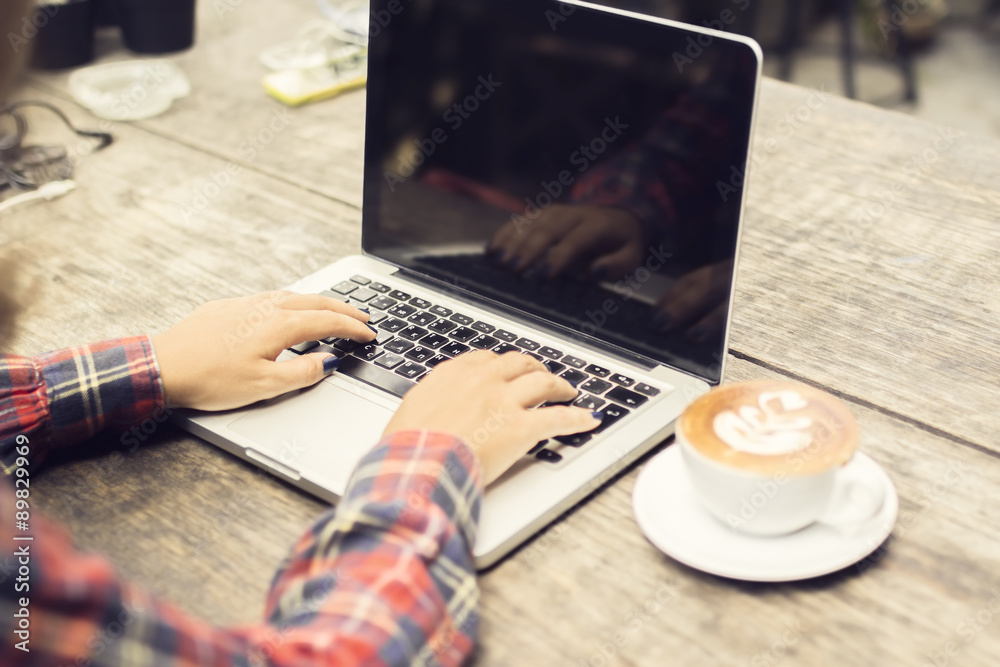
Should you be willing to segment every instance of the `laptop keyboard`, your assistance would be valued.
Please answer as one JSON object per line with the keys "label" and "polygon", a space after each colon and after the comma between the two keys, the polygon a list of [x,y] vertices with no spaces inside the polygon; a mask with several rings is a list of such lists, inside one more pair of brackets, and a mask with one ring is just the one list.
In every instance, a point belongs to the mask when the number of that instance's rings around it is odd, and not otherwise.
{"label": "laptop keyboard", "polygon": [[569,404],[604,413],[602,424],[591,432],[559,437],[539,443],[528,453],[540,461],[558,464],[564,457],[553,448],[563,445],[579,448],[591,441],[594,436],[622,420],[661,393],[661,389],[538,342],[518,333],[452,310],[364,276],[357,275],[332,287],[322,294],[370,311],[370,323],[378,332],[375,340],[367,344],[336,338],[305,342],[288,349],[297,354],[322,352],[335,354],[341,358],[337,372],[354,378],[401,397],[439,363],[475,349],[488,349],[497,353],[520,352],[543,362],[548,369],[578,387],[580,395]]}

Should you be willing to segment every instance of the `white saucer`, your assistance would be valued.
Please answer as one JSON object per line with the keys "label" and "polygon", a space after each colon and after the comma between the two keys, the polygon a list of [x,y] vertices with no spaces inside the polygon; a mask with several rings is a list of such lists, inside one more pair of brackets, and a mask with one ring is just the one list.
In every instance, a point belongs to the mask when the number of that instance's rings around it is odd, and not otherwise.
{"label": "white saucer", "polygon": [[639,526],[651,543],[671,557],[693,568],[721,576],[748,581],[773,582],[801,580],[834,572],[857,562],[875,550],[891,534],[898,512],[898,496],[888,475],[874,460],[859,451],[855,456],[859,463],[874,467],[885,482],[885,500],[880,512],[849,536],[829,526],[814,524],[792,534],[776,537],[756,537],[737,532],[712,516],[703,508],[690,484],[679,445],[668,448],[648,463],[638,476],[633,495],[633,507]]}

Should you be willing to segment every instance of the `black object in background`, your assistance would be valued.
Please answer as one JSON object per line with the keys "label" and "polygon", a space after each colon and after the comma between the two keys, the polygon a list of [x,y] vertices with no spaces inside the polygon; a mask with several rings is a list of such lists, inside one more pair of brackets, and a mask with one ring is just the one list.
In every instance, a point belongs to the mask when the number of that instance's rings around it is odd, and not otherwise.
{"label": "black object in background", "polygon": [[31,66],[42,69],[60,69],[78,66],[91,62],[94,57],[94,4],[92,0],[70,0],[62,4],[40,4],[36,7],[32,22],[38,29],[31,61]]}
{"label": "black object in background", "polygon": [[118,0],[93,0],[95,5],[95,25],[99,27],[115,26],[118,24],[117,13],[117,8]]}
{"label": "black object in background", "polygon": [[166,53],[184,50],[191,47],[194,41],[196,0],[116,0],[118,22],[121,27],[123,40],[127,48],[135,53],[152,54]]}

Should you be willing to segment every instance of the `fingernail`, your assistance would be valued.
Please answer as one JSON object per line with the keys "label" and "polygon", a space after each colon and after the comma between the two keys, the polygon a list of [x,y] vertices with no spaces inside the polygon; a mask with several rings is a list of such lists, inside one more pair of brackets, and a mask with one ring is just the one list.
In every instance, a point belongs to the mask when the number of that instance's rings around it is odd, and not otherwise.
{"label": "fingernail", "polygon": [[336,370],[339,366],[340,362],[340,358],[335,355],[331,355],[323,360],[323,368],[324,374],[329,374]]}
{"label": "fingernail", "polygon": [[566,378],[562,378],[565,379],[574,389],[578,388],[579,382],[580,381],[573,381]]}
{"label": "fingernail", "polygon": [[370,315],[370,312],[368,308],[358,308],[360,311]]}
{"label": "fingernail", "polygon": [[375,327],[370,324],[365,323],[367,324],[366,325],[372,332],[376,334],[376,336],[378,335],[378,331]]}
{"label": "fingernail", "polygon": [[604,413],[600,411],[595,411],[591,413],[591,416],[595,419],[599,421],[603,421],[604,415]]}

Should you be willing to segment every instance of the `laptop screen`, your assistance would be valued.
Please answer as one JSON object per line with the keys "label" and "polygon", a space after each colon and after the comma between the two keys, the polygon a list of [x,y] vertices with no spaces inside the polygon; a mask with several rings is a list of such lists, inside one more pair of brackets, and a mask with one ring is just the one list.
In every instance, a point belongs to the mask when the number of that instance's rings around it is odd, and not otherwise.
{"label": "laptop screen", "polygon": [[436,281],[557,326],[569,338],[644,357],[719,383],[726,347],[729,308],[758,65],[756,50],[747,43],[589,8],[542,0],[372,0],[363,223],[363,251]]}

